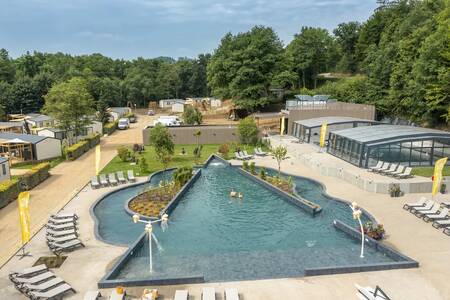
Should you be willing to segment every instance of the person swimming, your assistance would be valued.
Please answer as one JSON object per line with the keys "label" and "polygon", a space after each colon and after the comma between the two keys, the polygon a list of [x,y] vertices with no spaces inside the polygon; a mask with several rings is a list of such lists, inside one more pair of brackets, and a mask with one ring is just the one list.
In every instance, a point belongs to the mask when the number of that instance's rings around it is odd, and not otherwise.
{"label": "person swimming", "polygon": [[237,193],[233,188],[230,192],[230,197],[236,197],[237,195]]}
{"label": "person swimming", "polygon": [[238,193],[238,198],[243,198],[243,193],[241,192]]}

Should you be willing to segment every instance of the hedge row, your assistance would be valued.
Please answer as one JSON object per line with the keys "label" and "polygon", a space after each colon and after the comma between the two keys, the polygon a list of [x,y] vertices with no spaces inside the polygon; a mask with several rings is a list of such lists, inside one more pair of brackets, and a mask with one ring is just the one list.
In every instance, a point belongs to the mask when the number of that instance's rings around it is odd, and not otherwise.
{"label": "hedge row", "polygon": [[103,126],[103,133],[109,135],[113,133],[117,128],[118,124],[118,121],[116,121],[114,122],[108,123]]}
{"label": "hedge row", "polygon": [[2,208],[9,204],[11,202],[15,200],[18,196],[20,191],[18,182],[20,182],[16,179],[11,179],[13,180],[8,180],[1,183],[0,184],[0,208]]}
{"label": "hedge row", "polygon": [[90,136],[83,140],[71,146],[66,149],[66,158],[69,160],[74,160],[82,155],[98,144],[100,143],[100,136],[101,135],[97,134],[96,135]]}

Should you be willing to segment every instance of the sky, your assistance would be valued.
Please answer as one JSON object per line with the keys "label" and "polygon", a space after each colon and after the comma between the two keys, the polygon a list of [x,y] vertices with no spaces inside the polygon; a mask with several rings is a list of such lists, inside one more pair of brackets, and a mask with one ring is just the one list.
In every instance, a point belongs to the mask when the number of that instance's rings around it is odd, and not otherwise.
{"label": "sky", "polygon": [[202,53],[211,53],[218,45],[222,37],[228,32],[237,33],[246,31],[256,25],[271,26],[286,45],[303,26],[323,27],[331,31],[339,23],[351,21],[365,21],[376,7],[376,0],[184,0],[4,0],[0,0],[0,48],[6,48],[12,57],[18,57],[27,51],[60,52],[78,55],[85,54],[98,53],[115,58],[133,59],[139,57],[151,58],[160,56],[181,57],[194,57]]}

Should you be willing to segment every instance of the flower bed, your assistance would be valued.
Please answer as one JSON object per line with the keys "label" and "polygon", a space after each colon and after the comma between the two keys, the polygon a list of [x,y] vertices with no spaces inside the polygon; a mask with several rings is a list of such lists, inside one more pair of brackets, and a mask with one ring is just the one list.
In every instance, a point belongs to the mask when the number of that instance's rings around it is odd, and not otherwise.
{"label": "flower bed", "polygon": [[160,211],[164,209],[179,190],[173,183],[171,183],[164,186],[158,187],[145,191],[137,196],[129,202],[129,208],[133,211],[141,215],[148,217],[158,217]]}

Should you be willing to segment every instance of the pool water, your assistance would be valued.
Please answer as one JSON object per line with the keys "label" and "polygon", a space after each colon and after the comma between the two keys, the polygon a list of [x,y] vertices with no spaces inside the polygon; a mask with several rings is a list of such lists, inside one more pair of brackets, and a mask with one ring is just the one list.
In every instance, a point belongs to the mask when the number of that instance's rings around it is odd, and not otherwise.
{"label": "pool water", "polygon": [[[183,197],[171,215],[168,229],[164,233],[159,226],[154,226],[154,232],[158,240],[153,247],[153,273],[149,273],[148,242],[134,252],[132,258],[126,262],[112,279],[139,279],[188,277],[203,274],[205,281],[228,281],[302,276],[306,268],[367,264],[393,261],[392,259],[370,248],[365,248],[365,258],[359,258],[360,243],[334,228],[332,220],[337,219],[353,226],[357,225],[347,204],[335,201],[325,194],[321,185],[305,178],[294,178],[298,195],[322,205],[323,211],[314,217],[269,190],[238,173],[236,169],[216,160],[203,169],[201,175]],[[98,233],[103,239],[116,244],[131,244],[143,233],[143,226],[134,224],[123,208],[125,201],[141,190],[141,186],[123,190],[104,199],[95,207],[94,211],[99,221]],[[230,198],[229,193],[232,188],[245,194],[242,200]],[[155,176],[149,184],[156,184],[161,179]]]}

